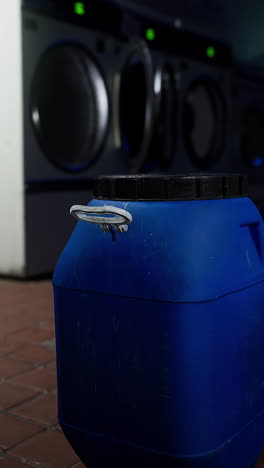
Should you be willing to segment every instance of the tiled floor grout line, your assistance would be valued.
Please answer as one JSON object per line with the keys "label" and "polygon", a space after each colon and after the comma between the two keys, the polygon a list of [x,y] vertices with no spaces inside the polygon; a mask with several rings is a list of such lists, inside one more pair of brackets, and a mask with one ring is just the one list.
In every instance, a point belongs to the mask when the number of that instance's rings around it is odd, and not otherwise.
{"label": "tiled floor grout line", "polygon": [[43,433],[48,432],[48,428],[42,428],[42,429],[30,436],[25,438],[26,439],[21,440],[17,443],[9,447],[7,448],[9,449],[3,449],[3,453],[7,453],[11,450],[18,447],[24,443],[29,441],[33,439],[37,436]]}
{"label": "tiled floor grout line", "polygon": [[5,408],[1,411],[8,411],[8,412],[13,410],[22,405],[26,403],[30,403],[37,399],[38,397],[47,395],[49,393],[40,392],[33,396],[34,397],[27,398],[24,400],[22,400],[14,405],[7,408]]}
{"label": "tiled floor grout line", "polygon": [[[51,426],[43,427],[42,429],[30,436],[25,438],[26,439],[21,440],[17,443],[9,447],[7,448],[9,449],[3,449],[3,452],[1,453],[9,455],[9,451],[22,445],[26,442],[27,442],[35,438],[41,434],[42,434],[53,431],[58,431],[58,430],[54,424],[53,426]],[[37,424],[35,421],[31,420],[27,420],[23,418],[26,422],[29,422],[34,423],[36,426]],[[43,426],[45,426],[41,423],[40,423],[37,425]],[[21,418],[16,418],[19,419]]]}
{"label": "tiled floor grout line", "polygon": [[[2,383],[6,383],[19,388],[26,388],[31,390],[38,391],[45,393],[45,394],[50,393],[53,391],[54,391],[54,389],[50,390],[43,389],[39,388],[26,386],[25,384],[18,383],[10,381],[11,380],[6,379],[2,378],[4,379],[0,379],[0,384]],[[14,377],[10,377],[10,379],[12,378]]]}
{"label": "tiled floor grout line", "polygon": [[[13,359],[8,357],[8,359],[9,359],[16,362],[22,362],[26,363],[25,362],[29,364],[32,364],[32,367],[35,368],[41,366],[42,364],[40,365],[30,361],[24,361]],[[29,370],[21,372],[20,372],[17,374],[13,375],[7,378],[12,378],[22,374],[23,373],[29,372],[27,371]]]}
{"label": "tiled floor grout line", "polygon": [[41,388],[31,387],[25,384],[16,384],[7,380],[3,380],[5,379],[1,380],[0,379],[0,384],[5,383],[15,386],[18,388],[30,390],[37,392],[43,393],[43,395],[51,394],[56,396],[57,395],[56,391],[58,390],[55,388],[53,388],[49,390],[44,390]]}
{"label": "tiled floor grout line", "polygon": [[[7,379],[5,378],[0,378],[0,383],[4,383],[8,382],[9,379],[12,379],[27,373],[33,370],[38,369],[42,369],[44,368],[43,364],[33,364],[31,369],[24,370],[23,372],[19,372],[13,375],[7,377]],[[18,360],[10,359],[13,360],[15,362],[22,362],[20,361],[16,361]],[[28,361],[27,361],[27,362],[31,363]]]}
{"label": "tiled floor grout line", "polygon": [[52,425],[51,425],[39,422],[35,420],[11,413],[9,411],[5,410],[0,410],[0,414],[6,416],[8,416],[21,421],[21,420],[25,422],[29,422],[37,426],[41,426],[44,429],[48,429],[52,430],[56,429],[57,422],[56,425]]}
{"label": "tiled floor grout line", "polygon": [[[32,368],[35,369],[42,369],[46,368],[46,367],[48,363],[42,364],[44,363],[33,363],[30,361],[22,361],[27,363],[32,364]],[[14,375],[7,378],[13,378],[30,371],[31,370],[27,370],[27,371],[17,374]],[[10,359],[16,362],[22,362],[15,359]],[[48,362],[52,362],[55,360],[52,360]]]}
{"label": "tiled floor grout line", "polygon": [[[25,466],[30,466],[36,468],[46,468],[45,466],[38,464],[33,463],[24,458],[11,455],[7,453],[4,453],[4,455],[2,458],[4,458],[10,460],[11,460],[25,464]],[[1,459],[1,457],[0,456],[0,461]]]}
{"label": "tiled floor grout line", "polygon": [[[13,344],[13,341],[10,342],[9,340],[11,336],[21,332],[26,331],[30,328],[18,328],[16,331],[13,331],[4,335],[6,341],[7,339],[9,344]],[[21,344],[24,345],[28,345],[37,346],[41,345],[42,342],[33,342],[29,343],[28,341],[20,341]],[[47,333],[49,330],[51,334],[50,335],[51,339],[55,339],[54,332],[55,331],[47,329]],[[32,328],[36,330],[44,330],[42,331],[46,330],[40,327],[34,327]],[[43,340],[43,342],[47,341],[49,340]],[[16,338],[14,337],[13,337],[14,339]],[[19,342],[19,341],[17,342],[18,344]]]}
{"label": "tiled floor grout line", "polygon": [[[33,368],[45,368],[49,363],[54,361],[54,359],[49,361],[43,362],[35,362],[26,360],[18,359],[15,358],[11,356],[7,356],[8,358],[9,359],[13,361],[18,362],[30,364],[32,364]],[[11,377],[11,378],[16,376],[20,374],[17,374]]]}
{"label": "tiled floor grout line", "polygon": [[[28,461],[27,459],[10,454],[9,451],[14,449],[18,447],[24,443],[34,439],[35,438],[41,434],[43,434],[50,431],[55,431],[57,426],[53,426],[48,428],[44,428],[31,436],[28,437],[20,441],[7,449],[3,450],[3,451],[0,455],[0,461],[2,457],[3,458],[12,459],[15,461],[18,461],[33,467],[40,468],[46,468],[45,466],[38,463],[36,464],[33,462]],[[80,461],[69,467],[70,468],[77,468],[81,463]],[[29,421],[32,422],[34,421]]]}
{"label": "tiled floor grout line", "polygon": [[[51,393],[56,391],[56,388],[53,388],[49,390],[45,389],[44,391],[43,388],[35,387],[30,386],[26,384],[16,384],[16,386],[22,388],[35,391],[38,392],[42,392],[46,394]],[[0,385],[2,383],[6,383],[14,385],[12,384],[14,383],[8,380],[6,380],[2,379],[4,380],[0,381]]]}

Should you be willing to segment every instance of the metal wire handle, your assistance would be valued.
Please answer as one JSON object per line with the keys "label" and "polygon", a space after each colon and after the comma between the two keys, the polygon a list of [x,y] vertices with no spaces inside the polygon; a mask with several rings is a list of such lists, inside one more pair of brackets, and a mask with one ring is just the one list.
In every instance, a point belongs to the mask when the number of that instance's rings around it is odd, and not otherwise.
{"label": "metal wire handle", "polygon": [[[128,229],[128,225],[133,221],[132,215],[128,211],[118,208],[112,206],[94,207],[89,207],[81,205],[75,205],[70,208],[70,213],[78,219],[95,224],[99,224],[102,229],[106,232],[111,232],[111,228],[115,228],[116,231],[121,232],[126,232]],[[103,214],[112,215],[112,217],[107,217],[97,216],[97,214]]]}

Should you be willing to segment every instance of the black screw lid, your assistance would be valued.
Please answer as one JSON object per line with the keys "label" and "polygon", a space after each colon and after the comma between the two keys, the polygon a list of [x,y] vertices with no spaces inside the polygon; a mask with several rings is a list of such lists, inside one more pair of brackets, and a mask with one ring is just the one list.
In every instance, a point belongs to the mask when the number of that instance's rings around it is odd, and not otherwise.
{"label": "black screw lid", "polygon": [[143,175],[133,175],[101,176],[97,178],[94,190],[94,196],[98,199],[134,201],[190,200],[217,199],[244,197],[248,195],[247,191],[248,189],[247,177],[237,174],[182,174],[170,175],[166,174],[152,175]]}

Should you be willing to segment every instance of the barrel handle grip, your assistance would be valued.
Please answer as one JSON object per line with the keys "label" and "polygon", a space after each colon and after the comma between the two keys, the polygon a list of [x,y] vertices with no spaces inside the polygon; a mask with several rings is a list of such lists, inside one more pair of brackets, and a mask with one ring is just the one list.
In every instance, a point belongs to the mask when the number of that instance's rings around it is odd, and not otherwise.
{"label": "barrel handle grip", "polygon": [[[112,206],[94,207],[90,207],[82,205],[75,205],[71,207],[70,212],[73,216],[80,220],[81,220],[95,224],[99,224],[102,229],[106,232],[110,232],[112,227],[119,232],[126,232],[128,229],[128,225],[133,221],[132,215],[128,211]],[[107,217],[99,216],[103,214],[112,215],[111,217]]]}
{"label": "barrel handle grip", "polygon": [[249,233],[256,248],[259,257],[261,262],[264,264],[264,240],[263,233],[264,235],[263,222],[260,216],[259,219],[257,218],[250,221],[241,223],[239,227],[246,227],[249,229]]}

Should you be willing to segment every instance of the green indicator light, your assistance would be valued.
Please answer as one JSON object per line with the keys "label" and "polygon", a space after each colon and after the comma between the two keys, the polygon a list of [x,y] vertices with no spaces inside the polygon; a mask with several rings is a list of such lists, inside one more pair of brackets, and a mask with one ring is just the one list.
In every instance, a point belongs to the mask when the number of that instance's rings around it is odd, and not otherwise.
{"label": "green indicator light", "polygon": [[75,14],[80,15],[85,15],[85,6],[83,2],[75,2],[74,5],[74,10]]}
{"label": "green indicator light", "polygon": [[145,33],[145,35],[146,39],[150,41],[155,40],[155,30],[152,28],[148,28]]}
{"label": "green indicator light", "polygon": [[207,57],[212,58],[214,58],[215,57],[216,51],[214,47],[212,46],[208,46],[210,47],[207,47],[206,51]]}

